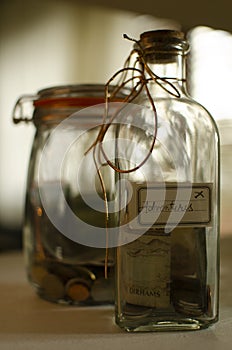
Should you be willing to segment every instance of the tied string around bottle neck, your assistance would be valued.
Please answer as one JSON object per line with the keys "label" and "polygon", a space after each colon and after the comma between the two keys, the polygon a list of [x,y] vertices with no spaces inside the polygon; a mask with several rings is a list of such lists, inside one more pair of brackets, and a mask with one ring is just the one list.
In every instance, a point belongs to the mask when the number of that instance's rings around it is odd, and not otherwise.
{"label": "tied string around bottle neck", "polygon": [[[86,154],[93,149],[93,158],[102,191],[105,209],[106,248],[105,261],[105,278],[107,278],[108,263],[109,255],[108,240],[109,214],[108,201],[106,188],[103,176],[100,167],[109,165],[116,173],[127,174],[134,172],[143,166],[150,156],[156,143],[157,133],[157,124],[158,124],[156,107],[149,88],[148,83],[152,81],[157,84],[163,89],[171,95],[178,98],[180,97],[180,93],[170,80],[179,80],[176,78],[170,77],[160,77],[153,72],[147,63],[145,53],[139,41],[131,38],[124,34],[123,37],[135,43],[135,46],[126,60],[123,67],[119,70],[109,79],[105,85],[105,106],[103,118],[97,138],[85,153]],[[154,117],[154,132],[149,150],[143,160],[137,165],[129,169],[121,169],[120,167],[109,160],[106,153],[103,148],[103,142],[108,130],[120,113],[120,115],[127,104],[134,101],[142,91],[144,89],[152,109]],[[125,90],[129,91],[129,92],[120,104],[118,109],[109,118],[109,103],[115,99],[119,93]],[[118,80],[113,91],[109,92],[111,84],[118,78]],[[136,56],[133,64],[131,66],[132,56]],[[105,162],[103,165],[100,160],[102,156]]]}

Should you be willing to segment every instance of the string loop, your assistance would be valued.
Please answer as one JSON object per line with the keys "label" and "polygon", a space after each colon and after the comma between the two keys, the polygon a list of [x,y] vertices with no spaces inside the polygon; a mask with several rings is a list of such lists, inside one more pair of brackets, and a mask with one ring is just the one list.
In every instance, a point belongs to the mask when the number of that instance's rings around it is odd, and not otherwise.
{"label": "string loop", "polygon": [[[100,168],[103,163],[100,161],[101,155],[106,163],[102,165],[108,165],[115,171],[121,174],[126,174],[134,172],[143,166],[150,156],[155,146],[157,135],[157,127],[158,123],[156,106],[149,90],[148,83],[152,80],[168,93],[173,96],[179,98],[181,94],[171,81],[171,80],[175,78],[161,77],[155,74],[147,64],[144,51],[140,44],[140,42],[124,34],[123,37],[128,40],[132,41],[136,44],[130,53],[124,64],[123,68],[119,69],[105,84],[105,106],[103,118],[98,135],[95,141],[85,153],[86,154],[93,148],[93,154],[94,162],[101,186],[103,194],[105,209],[105,214],[106,242],[108,242],[108,223],[109,219],[108,200],[104,180]],[[109,128],[125,107],[125,103],[132,103],[142,91],[144,90],[150,103],[154,117],[154,131],[149,149],[143,160],[137,165],[129,169],[122,169],[109,160],[103,146],[104,139]],[[109,103],[114,100],[118,93],[128,87],[129,84],[129,94],[124,99],[114,114],[109,118]],[[108,248],[106,243],[105,268],[105,277],[107,277]],[[115,79],[119,79],[113,91],[109,94],[109,87]],[[136,56],[133,64],[131,66],[132,56]]]}

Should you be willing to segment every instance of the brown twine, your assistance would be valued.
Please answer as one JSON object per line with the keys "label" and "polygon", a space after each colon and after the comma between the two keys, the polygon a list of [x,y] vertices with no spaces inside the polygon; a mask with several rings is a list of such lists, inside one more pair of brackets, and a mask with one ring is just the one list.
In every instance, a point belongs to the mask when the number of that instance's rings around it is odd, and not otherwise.
{"label": "brown twine", "polygon": [[[130,173],[135,171],[142,167],[151,155],[156,141],[157,133],[157,113],[154,101],[149,90],[148,85],[149,82],[153,81],[172,96],[179,98],[180,94],[176,87],[172,83],[170,80],[177,78],[161,77],[155,74],[148,65],[145,58],[145,53],[139,41],[131,38],[124,34],[124,38],[133,42],[136,44],[126,60],[123,67],[119,70],[109,79],[105,85],[105,109],[101,126],[97,137],[95,141],[85,153],[86,154],[93,148],[93,154],[94,162],[100,182],[104,200],[105,210],[106,245],[105,264],[105,278],[107,278],[108,260],[109,256],[108,239],[108,227],[109,217],[108,200],[104,180],[97,161],[98,158],[100,165],[100,157],[102,155],[106,163],[102,165],[108,165],[115,171],[119,173]],[[140,164],[130,169],[121,169],[109,160],[103,148],[103,144],[104,138],[109,128],[123,108],[125,108],[125,103],[132,103],[144,88],[154,113],[154,133],[150,147],[147,154]],[[130,92],[123,100],[118,110],[107,120],[109,112],[109,102],[114,100],[119,92],[128,86],[131,83]],[[113,91],[109,94],[109,86],[117,77],[119,77],[118,81]],[[137,56],[132,67],[130,64],[134,55]],[[129,73],[132,75],[128,78]]]}

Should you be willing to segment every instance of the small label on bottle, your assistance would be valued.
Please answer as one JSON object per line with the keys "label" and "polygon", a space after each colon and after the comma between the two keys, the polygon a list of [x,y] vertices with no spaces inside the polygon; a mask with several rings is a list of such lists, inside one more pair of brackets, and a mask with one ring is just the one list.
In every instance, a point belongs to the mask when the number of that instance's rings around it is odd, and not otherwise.
{"label": "small label on bottle", "polygon": [[140,229],[143,227],[152,227],[177,226],[209,226],[211,223],[211,199],[212,185],[211,183],[203,184],[195,183],[191,184],[187,183],[175,184],[170,183],[162,184],[150,183],[147,185],[133,183],[133,195],[127,209],[128,211],[128,221],[131,229]]}
{"label": "small label on bottle", "polygon": [[123,266],[126,267],[123,273],[123,278],[124,294],[126,302],[130,304],[156,308],[167,308],[170,304],[170,255],[170,236],[160,236],[145,234],[134,241],[121,248],[121,255]]}

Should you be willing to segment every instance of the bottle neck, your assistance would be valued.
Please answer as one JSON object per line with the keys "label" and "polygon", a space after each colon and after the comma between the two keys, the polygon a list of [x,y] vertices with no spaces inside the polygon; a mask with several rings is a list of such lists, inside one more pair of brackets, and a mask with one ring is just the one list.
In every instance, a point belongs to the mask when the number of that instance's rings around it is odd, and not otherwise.
{"label": "bottle neck", "polygon": [[[167,55],[163,55],[158,59],[151,59],[147,58],[147,62],[148,66],[154,74],[160,78],[165,79],[165,81],[158,79],[156,84],[155,80],[150,80],[149,86],[152,92],[156,93],[156,96],[162,96],[171,95],[165,89],[160,86],[166,87],[169,91],[174,92],[174,91],[169,84],[165,83],[166,80],[176,88],[180,95],[187,94],[186,83],[186,56],[179,54],[169,56]],[[149,79],[149,73],[147,77]]]}

